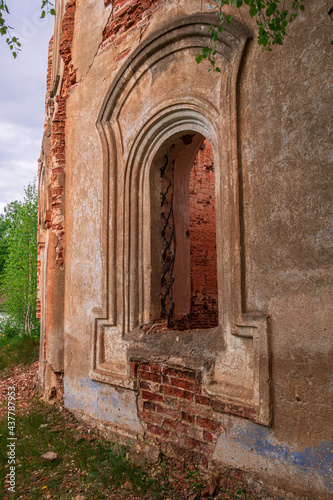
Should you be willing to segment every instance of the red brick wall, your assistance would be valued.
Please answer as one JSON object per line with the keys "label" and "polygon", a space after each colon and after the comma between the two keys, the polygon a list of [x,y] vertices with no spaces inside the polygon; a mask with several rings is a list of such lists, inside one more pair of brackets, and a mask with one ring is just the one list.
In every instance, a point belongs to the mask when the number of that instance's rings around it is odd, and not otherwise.
{"label": "red brick wall", "polygon": [[[216,247],[215,193],[215,180],[213,154],[210,144],[206,139],[198,152],[190,172],[189,183],[189,220],[191,291],[189,309],[190,313],[180,318],[171,317],[171,329],[204,329],[216,327],[218,323],[218,297]],[[172,204],[172,185],[168,196],[169,204]],[[180,252],[172,250],[175,255],[175,259],[179,258]],[[173,228],[174,222],[172,216],[168,222]],[[178,206],[173,206],[173,211],[178,210]],[[162,190],[167,187],[163,184]]]}
{"label": "red brick wall", "polygon": [[214,451],[219,433],[223,432],[219,419],[219,413],[226,413],[233,414],[252,419],[255,415],[255,409],[225,404],[203,393],[203,389],[199,373],[186,369],[182,369],[151,363],[132,362],[132,375],[137,378],[139,393],[138,403],[139,415],[147,436],[158,443],[163,451],[172,448],[171,455],[179,453],[179,458],[184,458],[185,453],[188,459],[190,454],[198,462],[207,467]]}
{"label": "red brick wall", "polygon": [[218,298],[216,252],[216,231],[215,208],[215,185],[213,152],[207,139],[198,153],[191,171],[189,191],[190,217],[191,270],[191,285],[192,291],[190,321],[192,328],[209,328],[218,325]]}
{"label": "red brick wall", "polygon": [[[46,107],[51,87],[51,83],[52,85],[51,78],[52,67],[53,49],[53,35],[50,39],[48,49],[48,64],[47,71],[46,90]],[[47,120],[46,119],[44,124],[45,128],[47,124]]]}
{"label": "red brick wall", "polygon": [[[48,62],[46,84],[46,104],[45,102],[46,114],[45,112],[46,118],[44,124],[44,130],[47,126],[47,115],[48,101],[49,95],[51,88],[51,75],[52,69],[53,47],[53,35],[50,39],[48,49]],[[39,246],[37,248],[37,299],[36,316],[40,322],[41,316],[40,281],[41,267],[41,250]],[[37,209],[37,220],[39,220],[39,211],[40,209],[38,200]],[[37,228],[37,233],[39,230]],[[44,216],[44,214],[41,215]]]}
{"label": "red brick wall", "polygon": [[[40,282],[41,262],[40,248],[41,247],[37,246],[37,298],[36,313],[36,317],[39,321],[40,322],[41,315],[41,311],[42,307],[41,308],[40,293]],[[39,203],[37,200],[37,220],[38,222]],[[38,236],[38,225],[37,227],[37,238]],[[1,303],[1,295],[0,297],[0,305]]]}
{"label": "red brick wall", "polygon": [[[103,33],[103,41],[102,48],[112,43],[115,49],[124,41],[129,33],[135,29],[139,29],[143,33],[150,21],[150,18],[152,14],[157,8],[163,4],[163,0],[104,0],[105,6],[112,4],[113,6],[113,11]],[[127,55],[131,51],[132,47],[128,47],[115,58],[119,60]]]}
{"label": "red brick wall", "polygon": [[[37,246],[37,297],[36,312],[36,316],[40,323],[41,317],[41,305],[40,292],[41,294],[40,286],[41,266],[41,251],[39,246]],[[39,203],[37,203],[37,216],[38,218]],[[37,231],[38,233],[38,228]],[[1,299],[0,302],[1,304]]]}
{"label": "red brick wall", "polygon": [[201,384],[195,373],[187,370],[180,370],[155,364],[139,363],[137,373],[140,388],[139,409],[139,414],[148,435],[153,435],[161,445],[171,442],[196,454],[196,460],[201,459],[203,465],[208,466],[207,456],[213,453],[217,437],[217,433],[221,427],[220,423],[210,416],[210,401],[201,395]]}
{"label": "red brick wall", "polygon": [[64,180],[63,175],[65,171],[65,133],[66,111],[66,100],[69,94],[70,89],[76,82],[76,73],[73,67],[72,62],[71,48],[73,39],[76,4],[76,0],[69,0],[67,4],[62,23],[62,36],[60,46],[60,52],[65,64],[60,93],[56,96],[57,109],[54,115],[52,123],[52,156],[53,154],[50,194],[50,208],[52,212],[52,230],[57,234],[58,240],[58,244],[56,250],[56,257],[57,263],[61,268],[64,264],[64,239],[65,233],[63,211],[62,207],[63,201]]}

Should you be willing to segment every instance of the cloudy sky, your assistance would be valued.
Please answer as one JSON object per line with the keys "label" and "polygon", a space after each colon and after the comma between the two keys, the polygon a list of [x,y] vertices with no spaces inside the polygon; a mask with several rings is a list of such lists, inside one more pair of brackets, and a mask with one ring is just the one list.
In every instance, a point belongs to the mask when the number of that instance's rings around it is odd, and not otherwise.
{"label": "cloudy sky", "polygon": [[23,188],[37,176],[37,161],[40,154],[40,148],[43,131],[44,113],[44,106],[46,87],[47,54],[48,42],[52,34],[54,18],[50,16],[40,20],[41,8],[41,0],[7,0],[10,16],[5,17],[6,21],[14,28],[12,35],[19,36],[22,44],[22,49],[15,61],[5,42],[5,37],[0,37],[0,61],[1,65],[0,76],[0,213],[3,213],[4,206],[11,201],[23,199],[24,193]]}

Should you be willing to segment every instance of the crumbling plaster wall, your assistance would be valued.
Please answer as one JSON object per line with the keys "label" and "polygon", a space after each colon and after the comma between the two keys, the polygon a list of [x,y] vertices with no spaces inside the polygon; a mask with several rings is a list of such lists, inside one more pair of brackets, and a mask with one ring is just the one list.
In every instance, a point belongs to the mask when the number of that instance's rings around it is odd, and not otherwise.
{"label": "crumbling plaster wall", "polygon": [[[105,203],[112,205],[105,162],[109,142],[102,140],[96,125],[108,92],[121,68],[139,45],[167,24],[211,9],[209,2],[173,0],[142,2],[83,2],[67,2],[75,5],[74,36],[66,65],[76,74],[66,95],[65,145],[66,193],[65,220],[66,224],[64,305],[65,403],[68,408],[112,432],[155,442],[159,439],[164,452],[175,452],[178,435],[186,436],[186,414],[195,433],[184,447],[195,452],[202,466],[223,466],[240,469],[273,484],[316,498],[330,498],[331,410],[330,378],[332,357],[329,319],[331,315],[329,206],[331,199],[329,122],[331,111],[330,71],[332,60],[329,44],[330,21],[325,0],[315,0],[290,28],[290,37],[271,53],[263,53],[254,41],[248,41],[243,55],[237,85],[237,132],[240,187],[240,258],[242,285],[242,309],[253,311],[266,311],[269,316],[271,365],[271,406],[274,414],[270,429],[242,417],[237,409],[203,399],[202,381],[193,361],[186,366],[173,368],[171,357],[168,362],[136,358],[131,368],[136,382],[129,390],[120,383],[109,384],[90,379],[93,360],[93,334],[97,318],[106,318],[113,276],[107,271],[115,243],[116,220],[106,217]],[[174,55],[174,79],[186,78],[189,93],[219,93],[219,74],[204,75],[188,52],[185,59]],[[133,109],[133,118],[142,108],[141,121],[128,122],[126,141],[143,125],[156,96],[138,85],[137,110]],[[183,409],[172,421],[183,425],[183,434],[168,427],[167,414]],[[177,344],[176,334],[166,334],[159,342]],[[136,17],[136,24],[128,23],[127,10],[130,6]],[[244,21],[253,34],[256,25],[243,13]],[[158,339],[151,340],[151,352],[158,352]],[[204,350],[215,348],[203,341],[198,346]],[[181,381],[198,381],[184,388]],[[159,76],[151,72],[151,86]],[[171,381],[169,369],[177,369]],[[229,148],[228,143],[220,143],[219,148]],[[123,347],[119,342],[119,361]],[[201,77],[201,91],[196,78]]]}

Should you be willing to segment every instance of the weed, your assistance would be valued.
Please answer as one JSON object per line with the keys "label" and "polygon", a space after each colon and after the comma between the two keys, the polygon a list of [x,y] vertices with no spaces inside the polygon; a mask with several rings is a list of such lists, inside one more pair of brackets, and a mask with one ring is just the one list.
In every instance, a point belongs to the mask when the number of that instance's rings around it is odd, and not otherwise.
{"label": "weed", "polygon": [[247,494],[245,489],[238,488],[238,490],[233,494],[234,498],[238,499],[242,498],[247,499]]}
{"label": "weed", "polygon": [[223,492],[228,495],[228,498],[235,499],[240,499],[245,500],[249,497],[247,497],[247,493],[245,489],[241,489],[240,487],[236,490],[238,491],[233,492],[227,489]]}
{"label": "weed", "polygon": [[196,466],[192,466],[192,468],[189,468],[187,472],[187,477],[185,480],[186,482],[190,482],[193,487],[196,488],[201,487],[202,483],[200,475],[200,472]]}

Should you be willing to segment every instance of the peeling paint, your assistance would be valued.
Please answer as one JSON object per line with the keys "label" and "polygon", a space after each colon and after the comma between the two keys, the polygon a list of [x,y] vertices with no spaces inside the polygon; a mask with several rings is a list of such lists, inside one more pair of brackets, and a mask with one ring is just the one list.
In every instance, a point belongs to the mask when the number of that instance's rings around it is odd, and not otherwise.
{"label": "peeling paint", "polygon": [[333,443],[328,441],[322,442],[316,447],[306,447],[302,450],[298,450],[276,439],[272,430],[262,427],[249,421],[244,421],[223,415],[222,424],[227,430],[226,434],[220,434],[216,447],[213,458],[226,462],[229,466],[249,469],[249,463],[252,470],[259,468],[269,475],[282,476],[287,480],[293,478],[293,483],[297,479],[303,489],[305,483],[308,488],[320,486],[323,492],[332,492],[333,480]]}
{"label": "peeling paint", "polygon": [[83,377],[78,381],[71,379],[70,381],[66,376],[64,381],[65,393],[65,406],[72,411],[81,411],[93,418],[102,421],[114,424],[121,428],[128,429],[139,434],[143,434],[143,430],[137,414],[136,395],[133,391],[126,390],[118,391],[115,387],[97,382],[93,381],[88,377]]}

